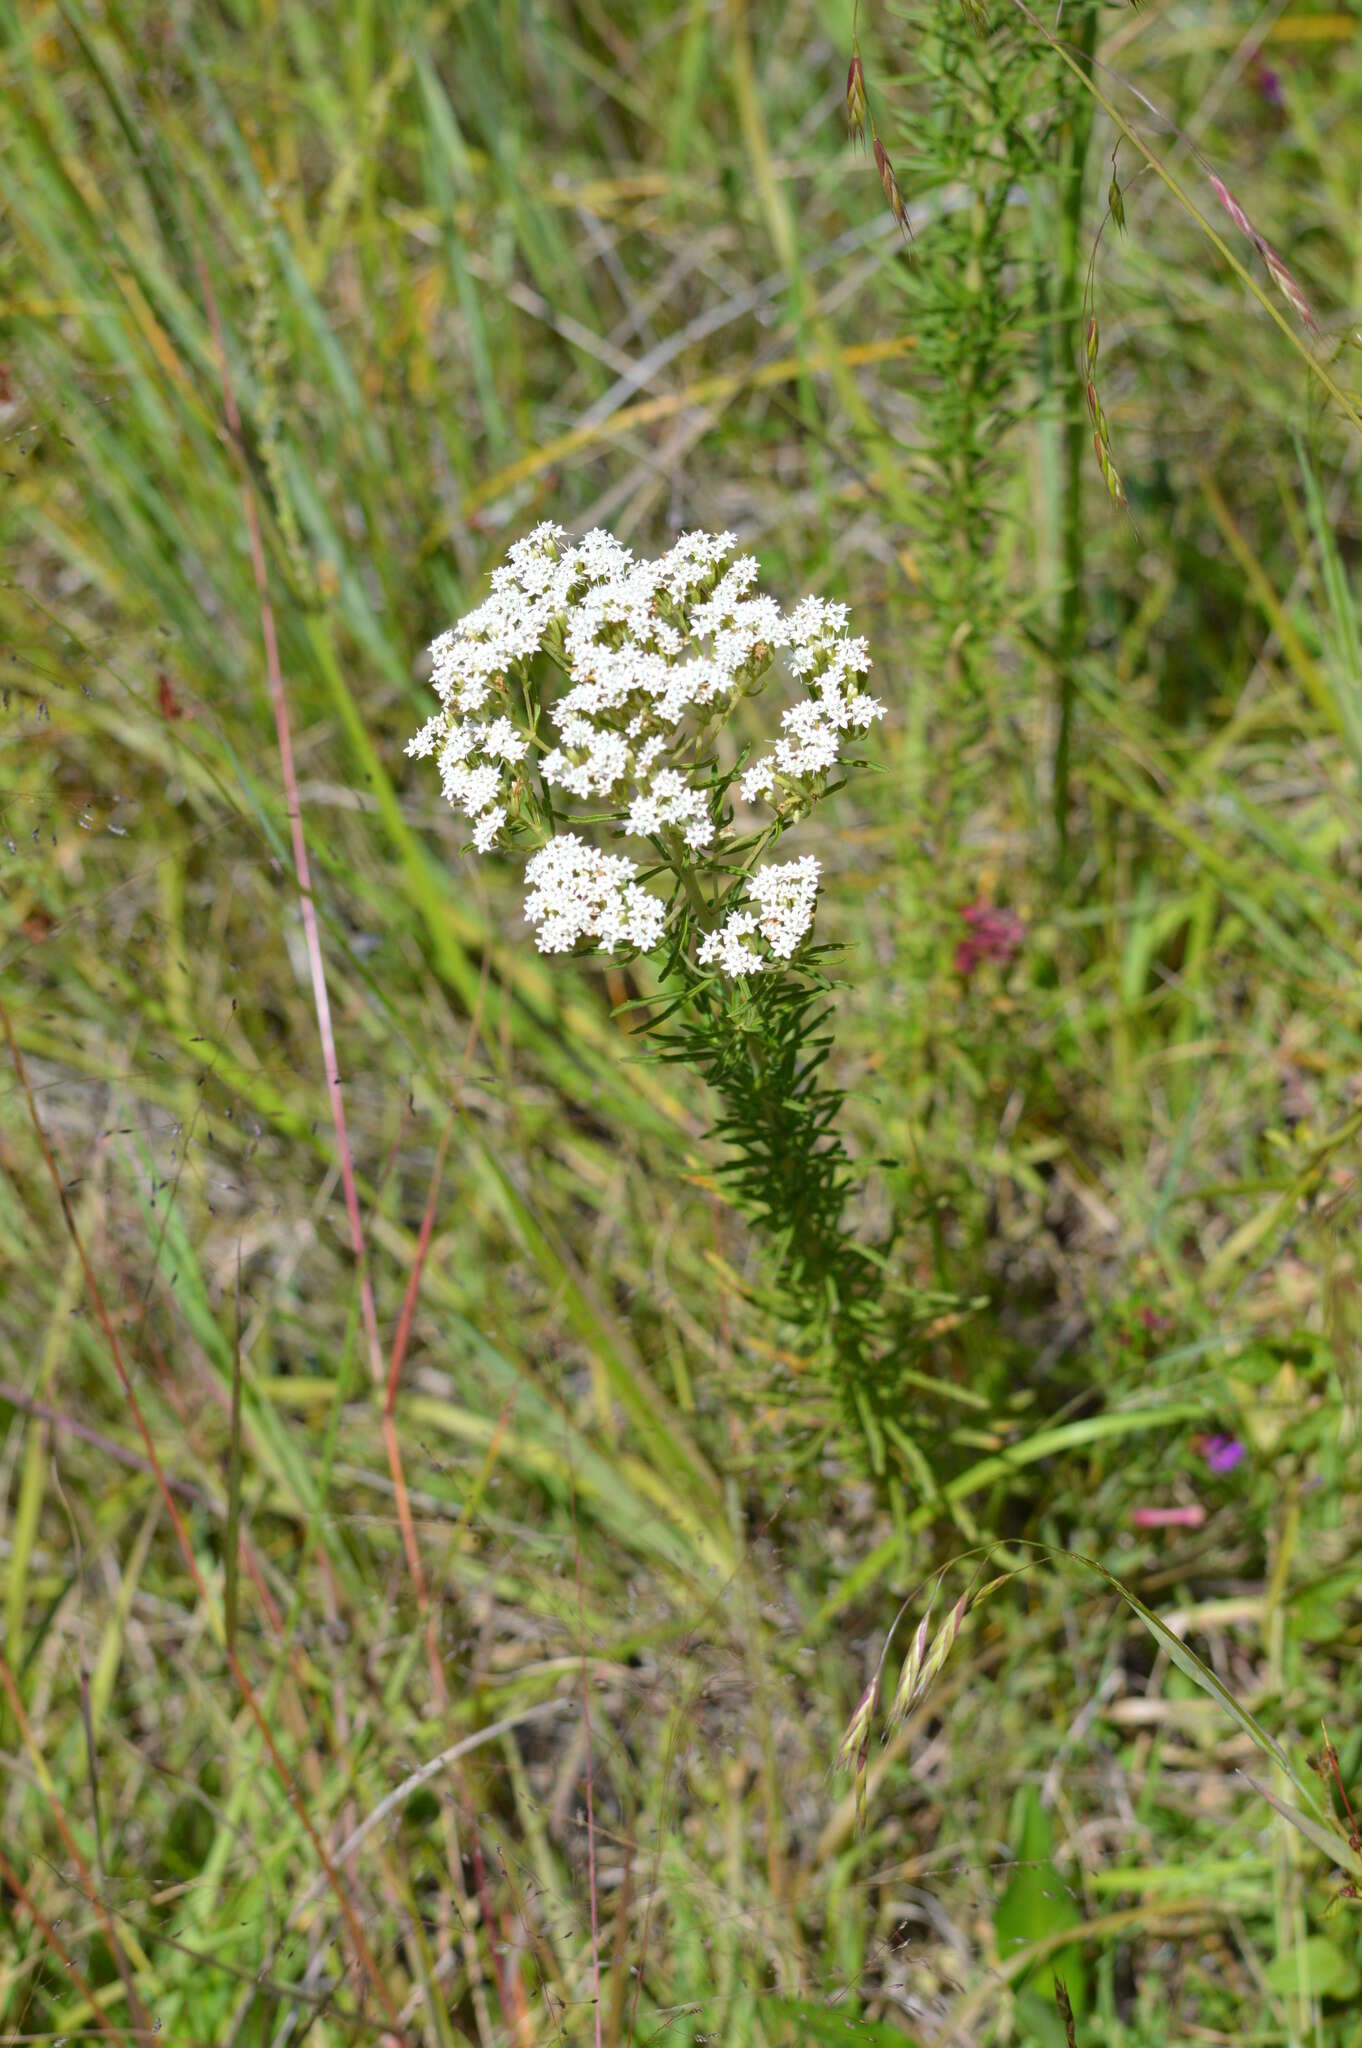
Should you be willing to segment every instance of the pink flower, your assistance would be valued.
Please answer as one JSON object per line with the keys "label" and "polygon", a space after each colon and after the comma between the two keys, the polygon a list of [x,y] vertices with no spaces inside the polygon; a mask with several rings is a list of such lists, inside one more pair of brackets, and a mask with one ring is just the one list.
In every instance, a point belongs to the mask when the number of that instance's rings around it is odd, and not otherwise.
{"label": "pink flower", "polygon": [[1211,1471],[1216,1474],[1224,1474],[1233,1470],[1245,1456],[1245,1447],[1239,1439],[1223,1434],[1214,1434],[1196,1439],[1197,1447]]}
{"label": "pink flower", "polygon": [[1134,1527],[1140,1529],[1154,1529],[1174,1527],[1185,1528],[1200,1528],[1206,1520],[1206,1509],[1199,1505],[1168,1507],[1142,1507],[1134,1509],[1131,1520]]}
{"label": "pink flower", "polygon": [[955,971],[968,979],[983,960],[990,960],[1006,965],[1013,959],[1023,943],[1026,928],[1020,918],[1012,911],[995,907],[980,900],[965,907],[961,914],[970,934],[957,945],[954,957]]}
{"label": "pink flower", "polygon": [[1277,72],[1267,65],[1255,64],[1252,71],[1253,80],[1262,99],[1271,107],[1280,108],[1285,105],[1285,98],[1280,77]]}

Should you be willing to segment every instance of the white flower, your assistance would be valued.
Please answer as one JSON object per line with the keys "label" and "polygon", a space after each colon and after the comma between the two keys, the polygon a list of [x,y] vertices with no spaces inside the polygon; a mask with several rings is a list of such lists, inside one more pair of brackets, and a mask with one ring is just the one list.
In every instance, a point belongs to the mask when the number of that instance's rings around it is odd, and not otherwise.
{"label": "white flower", "polygon": [[641,792],[633,801],[626,819],[626,829],[641,836],[655,835],[666,826],[682,826],[685,844],[698,851],[712,842],[714,829],[704,793],[688,785],[676,770],[666,769],[658,774],[650,789]]}
{"label": "white flower", "polygon": [[500,717],[482,731],[480,741],[481,749],[492,757],[514,764],[523,758],[527,750],[527,742],[506,717]]}
{"label": "white flower", "polygon": [[470,768],[456,761],[446,763],[442,760],[442,786],[448,801],[459,808],[472,820],[495,803],[501,792],[502,777],[499,769],[489,764]]}
{"label": "white flower", "polygon": [[609,731],[597,731],[582,720],[570,739],[570,751],[555,748],[542,760],[541,771],[545,782],[553,787],[560,787],[583,799],[593,795],[608,796],[627,773],[629,762],[628,742],[623,735]]}
{"label": "white flower", "polygon": [[484,735],[484,728],[472,719],[464,721],[457,721],[449,726],[440,757],[442,770],[447,764],[464,762],[478,749]]}
{"label": "white flower", "polygon": [[405,751],[409,757],[418,758],[428,757],[433,753],[444,735],[445,719],[438,715],[429,719],[407,744]]}
{"label": "white flower", "polygon": [[775,777],[773,760],[769,756],[747,768],[739,783],[742,798],[749,803],[763,796],[768,797],[772,794]]}
{"label": "white flower", "polygon": [[880,700],[873,697],[868,693],[863,692],[855,694],[848,699],[848,708],[852,725],[866,731],[877,720],[885,716],[885,706]]}
{"label": "white flower", "polygon": [[751,912],[736,912],[729,915],[721,926],[702,940],[696,953],[700,965],[717,965],[723,973],[732,978],[766,970],[768,963],[759,951],[747,942],[757,933],[758,919]]}
{"label": "white flower", "polygon": [[772,951],[778,958],[789,958],[812,926],[822,866],[815,856],[805,856],[782,865],[765,865],[754,870],[748,882],[748,893],[759,909],[761,931]]}
{"label": "white flower", "polygon": [[505,809],[495,808],[483,812],[474,822],[473,843],[477,853],[486,854],[495,842],[500,828],[506,818]]}
{"label": "white flower", "polygon": [[648,952],[660,941],[667,906],[636,883],[636,865],[622,856],[604,854],[571,832],[550,840],[527,864],[525,916],[535,929],[538,947],[545,952],[569,950],[585,937],[608,947],[626,944]]}
{"label": "white flower", "polygon": [[702,940],[696,954],[700,965],[715,965],[730,978],[767,970],[775,960],[789,960],[812,926],[821,869],[817,858],[809,856],[781,865],[765,865],[754,870],[747,883],[747,895],[754,908],[741,908],[729,913],[721,926]]}
{"label": "white flower", "polygon": [[656,797],[651,794],[642,794],[635,797],[627,815],[625,829],[631,834],[644,837],[657,833],[662,829],[663,820],[660,806]]}
{"label": "white flower", "polygon": [[793,779],[808,779],[823,773],[834,765],[839,755],[839,742],[836,730],[823,723],[813,729],[807,738],[797,740],[783,739],[777,742],[773,757],[777,771]]}

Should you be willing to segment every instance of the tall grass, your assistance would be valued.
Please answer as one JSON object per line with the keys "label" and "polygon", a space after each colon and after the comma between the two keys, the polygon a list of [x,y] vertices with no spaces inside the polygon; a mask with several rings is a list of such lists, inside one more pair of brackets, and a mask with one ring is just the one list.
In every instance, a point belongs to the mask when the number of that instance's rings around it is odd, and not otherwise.
{"label": "tall grass", "polygon": [[[15,2039],[554,2041],[1063,2041],[1049,1976],[1065,1980],[1080,2043],[1356,2041],[1357,1925],[1326,1854],[1276,1809],[1333,1737],[1322,1813],[1357,1801],[1359,904],[1356,329],[1362,68],[1349,15],[1100,9],[1053,31],[1111,104],[1201,207],[1204,160],[1302,283],[1322,333],[1288,336],[1125,141],[1126,235],[1102,237],[1100,398],[1130,510],[1112,507],[1087,436],[1081,296],[1120,129],[1015,7],[981,41],[946,9],[861,9],[856,28],[875,114],[913,225],[908,243],[842,125],[850,10],[745,6],[169,6],[3,6],[4,825],[0,997],[13,1039],[0,1113],[0,1759],[0,2026]],[[519,531],[548,515],[646,547],[682,525],[733,526],[778,586],[847,597],[877,657],[879,767],[817,821],[838,956],[836,1087],[855,1231],[900,1315],[879,1473],[769,1288],[761,1249],[729,1196],[710,1100],[631,1033],[636,985],[610,968],[539,959],[520,930],[512,879],[459,856],[461,827],[401,754],[426,700],[420,653]],[[1037,1568],[995,1590],[867,1769],[866,1828],[831,1762],[904,1598],[939,1618],[1031,1545],[1084,1553],[1116,1577],[1281,1749],[1281,1770],[1106,1579]],[[1222,212],[1224,248],[1289,313]],[[1018,942],[968,946],[988,910]],[[1122,77],[1178,124],[1158,130]]]}

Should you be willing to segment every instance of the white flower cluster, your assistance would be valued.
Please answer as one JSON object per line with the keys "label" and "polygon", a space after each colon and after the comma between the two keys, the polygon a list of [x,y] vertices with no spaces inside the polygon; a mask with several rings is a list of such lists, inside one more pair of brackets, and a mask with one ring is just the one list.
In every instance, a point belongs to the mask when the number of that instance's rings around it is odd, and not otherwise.
{"label": "white flower cluster", "polygon": [[782,865],[759,866],[748,879],[747,894],[756,909],[740,908],[730,912],[721,926],[702,940],[696,954],[700,965],[714,965],[730,977],[764,971],[777,960],[789,960],[813,924],[821,868],[816,857],[807,856]]}
{"label": "white flower cluster", "polygon": [[[738,783],[745,802],[811,800],[821,793],[847,733],[867,730],[884,708],[859,682],[871,665],[866,643],[847,634],[847,607],[808,597],[789,614],[754,589],[759,565],[735,554],[732,534],[685,533],[664,556],[641,562],[603,530],[569,545],[561,528],[545,523],[511,548],[487,599],[434,642],[432,682],[441,708],[408,745],[408,754],[437,758],[444,796],[470,820],[477,851],[491,851],[510,821],[524,822],[526,756],[534,745],[544,786],[605,810],[619,831],[655,842],[674,867],[707,856],[716,838],[716,789],[706,745],[740,693],[758,683],[779,649],[808,694],[785,713],[775,750],[748,768]],[[666,907],[638,885],[632,861],[598,853],[571,832],[551,841],[529,863],[526,911],[542,950],[565,950],[582,939],[649,950],[659,939]],[[759,869],[749,885],[757,911],[738,911],[703,947],[729,973],[790,956],[812,922],[818,863]],[[541,652],[566,675],[566,687],[538,710],[528,665]]]}
{"label": "white flower cluster", "polygon": [[846,635],[847,606],[807,597],[787,619],[788,666],[795,676],[808,679],[811,694],[785,711],[781,720],[783,735],[771,753],[752,765],[741,778],[741,792],[746,801],[774,797],[778,784],[810,786],[827,773],[839,758],[843,733],[867,730],[884,714],[883,703],[860,687],[859,680],[871,666],[867,640]]}
{"label": "white flower cluster", "polygon": [[525,904],[526,920],[535,928],[539,949],[548,952],[567,951],[584,938],[610,949],[623,945],[649,951],[661,941],[667,906],[633,881],[636,866],[624,857],[605,854],[570,832],[551,839],[527,864],[526,878],[529,888]]}

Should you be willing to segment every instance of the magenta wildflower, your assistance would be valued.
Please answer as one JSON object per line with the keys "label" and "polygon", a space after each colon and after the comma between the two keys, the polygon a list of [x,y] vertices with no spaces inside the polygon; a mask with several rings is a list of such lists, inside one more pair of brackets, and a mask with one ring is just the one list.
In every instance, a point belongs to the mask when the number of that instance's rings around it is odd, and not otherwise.
{"label": "magenta wildflower", "polygon": [[1266,104],[1274,108],[1284,107],[1285,98],[1280,75],[1268,65],[1256,65],[1253,72],[1254,82],[1261,97]]}
{"label": "magenta wildflower", "polygon": [[1198,1447],[1210,1471],[1216,1474],[1225,1474],[1235,1469],[1245,1455],[1245,1446],[1239,1439],[1224,1434],[1215,1434],[1199,1438]]}
{"label": "magenta wildflower", "polygon": [[1140,1507],[1133,1510],[1131,1520],[1136,1529],[1184,1528],[1200,1528],[1206,1520],[1206,1509],[1199,1505],[1163,1507]]}
{"label": "magenta wildflower", "polygon": [[961,915],[970,932],[957,946],[954,957],[955,971],[968,979],[983,961],[990,960],[1006,965],[1013,959],[1023,943],[1026,929],[1021,919],[1012,911],[995,907],[980,900],[965,907]]}

